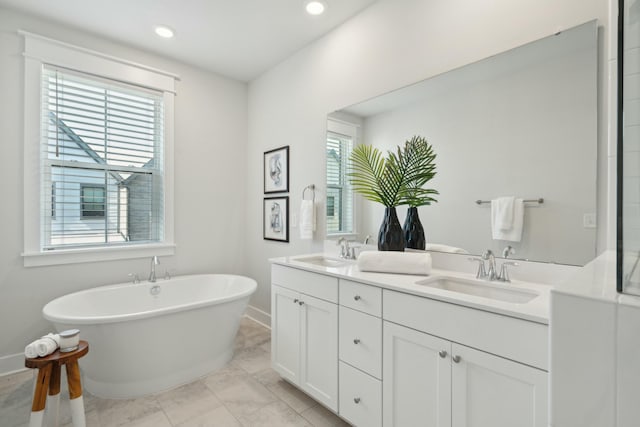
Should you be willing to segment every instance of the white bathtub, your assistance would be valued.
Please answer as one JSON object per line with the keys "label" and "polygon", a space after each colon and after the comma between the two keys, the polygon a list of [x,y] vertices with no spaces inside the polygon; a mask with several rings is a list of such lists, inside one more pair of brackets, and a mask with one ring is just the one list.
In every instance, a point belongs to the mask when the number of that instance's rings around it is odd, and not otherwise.
{"label": "white bathtub", "polygon": [[190,382],[225,365],[232,358],[234,339],[251,294],[256,290],[257,284],[253,279],[231,275],[209,274],[181,276],[167,280],[159,279],[156,283],[122,284],[98,287],[66,295],[49,302],[43,309],[43,316],[53,323],[58,331],[73,328],[80,329],[80,338],[89,342],[90,352],[79,361],[83,372],[83,385],[91,394],[106,398],[127,398],[147,395]]}

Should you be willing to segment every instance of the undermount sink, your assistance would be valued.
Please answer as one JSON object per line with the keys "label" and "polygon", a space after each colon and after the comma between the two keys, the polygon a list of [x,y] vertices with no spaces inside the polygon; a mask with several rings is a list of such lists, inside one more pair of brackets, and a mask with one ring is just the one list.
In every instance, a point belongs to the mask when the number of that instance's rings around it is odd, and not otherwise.
{"label": "undermount sink", "polygon": [[342,259],[337,258],[333,258],[320,255],[313,256],[298,258],[294,259],[294,261],[306,263],[326,267],[340,267],[347,264],[347,261]]}
{"label": "undermount sink", "polygon": [[494,282],[486,282],[447,277],[437,277],[416,282],[416,284],[449,291],[495,300],[519,304],[527,303],[540,295],[535,290],[527,290],[511,287],[507,284],[502,284]]}

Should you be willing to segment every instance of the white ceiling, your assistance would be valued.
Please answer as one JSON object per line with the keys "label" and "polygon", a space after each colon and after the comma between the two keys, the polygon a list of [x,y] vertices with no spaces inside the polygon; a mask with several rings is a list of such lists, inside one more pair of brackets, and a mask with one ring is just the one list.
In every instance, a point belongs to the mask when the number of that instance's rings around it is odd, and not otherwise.
{"label": "white ceiling", "polygon": [[[304,10],[305,0],[53,0],[0,0],[0,6],[27,12],[173,58],[243,81],[251,80],[375,2],[377,0],[325,0],[328,6],[324,14],[316,17],[308,15]],[[174,28],[176,35],[173,39],[162,39],[154,34],[154,27],[160,24]]]}

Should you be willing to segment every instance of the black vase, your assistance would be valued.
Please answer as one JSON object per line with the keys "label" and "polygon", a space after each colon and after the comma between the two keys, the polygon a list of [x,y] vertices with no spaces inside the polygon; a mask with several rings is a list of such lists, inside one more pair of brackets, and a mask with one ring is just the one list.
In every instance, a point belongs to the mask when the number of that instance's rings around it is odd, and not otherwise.
{"label": "black vase", "polygon": [[424,230],[419,218],[417,207],[409,207],[403,228],[406,244],[406,248],[425,250],[425,235]]}
{"label": "black vase", "polygon": [[386,207],[382,224],[381,224],[378,237],[378,251],[404,251],[405,245],[404,233],[401,227],[397,216],[395,207]]}

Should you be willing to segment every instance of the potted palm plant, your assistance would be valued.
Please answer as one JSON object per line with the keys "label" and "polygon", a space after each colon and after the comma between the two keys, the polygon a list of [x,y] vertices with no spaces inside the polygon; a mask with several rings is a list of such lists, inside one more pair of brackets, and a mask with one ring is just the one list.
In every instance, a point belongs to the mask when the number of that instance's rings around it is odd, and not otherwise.
{"label": "potted palm plant", "polygon": [[424,138],[414,137],[410,140],[406,141],[403,147],[398,146],[395,152],[389,151],[387,157],[383,157],[381,150],[368,145],[359,145],[355,147],[350,156],[351,163],[350,180],[354,190],[362,195],[368,200],[383,204],[385,208],[385,212],[378,236],[378,250],[404,251],[406,243],[404,233],[397,216],[396,207],[402,204],[417,203],[426,204],[435,201],[430,195],[437,194],[436,190],[425,189],[421,187],[435,175],[434,155],[431,147]]}

